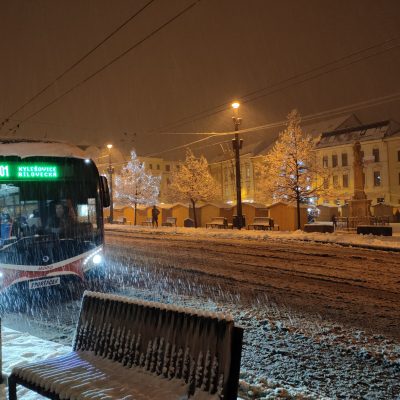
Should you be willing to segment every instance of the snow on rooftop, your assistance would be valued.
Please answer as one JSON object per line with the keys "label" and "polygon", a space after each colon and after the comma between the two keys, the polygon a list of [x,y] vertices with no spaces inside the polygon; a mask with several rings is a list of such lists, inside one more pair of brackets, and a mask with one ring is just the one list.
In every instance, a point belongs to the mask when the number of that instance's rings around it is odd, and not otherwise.
{"label": "snow on rooftop", "polygon": [[0,155],[5,156],[18,156],[22,158],[25,158],[33,156],[41,156],[64,157],[72,157],[84,159],[87,158],[85,152],[78,147],[74,145],[66,143],[53,141],[40,141],[29,139],[4,139],[0,139]]}

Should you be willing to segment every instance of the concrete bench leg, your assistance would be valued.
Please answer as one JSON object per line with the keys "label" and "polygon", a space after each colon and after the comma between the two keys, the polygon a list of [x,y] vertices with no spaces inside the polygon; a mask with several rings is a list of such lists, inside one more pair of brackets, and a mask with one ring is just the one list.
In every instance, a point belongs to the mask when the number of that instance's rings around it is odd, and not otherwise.
{"label": "concrete bench leg", "polygon": [[17,400],[16,382],[14,377],[11,375],[8,379],[8,386],[9,400]]}

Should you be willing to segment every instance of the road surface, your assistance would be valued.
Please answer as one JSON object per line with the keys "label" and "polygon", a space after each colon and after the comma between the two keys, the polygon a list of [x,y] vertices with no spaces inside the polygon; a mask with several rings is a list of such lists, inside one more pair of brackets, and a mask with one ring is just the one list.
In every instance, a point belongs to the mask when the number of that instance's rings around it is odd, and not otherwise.
{"label": "road surface", "polygon": [[[173,286],[186,279],[184,286],[192,290],[197,288],[206,295],[237,297],[241,301],[263,295],[269,301],[307,315],[315,316],[335,322],[376,333],[381,333],[399,340],[400,336],[400,257],[398,253],[295,241],[284,241],[270,240],[258,241],[210,238],[195,238],[189,236],[161,233],[108,231],[106,237],[109,254],[113,259],[120,260],[121,264],[139,267],[142,272],[147,271],[153,282],[160,273]],[[146,284],[143,277],[140,284]]]}

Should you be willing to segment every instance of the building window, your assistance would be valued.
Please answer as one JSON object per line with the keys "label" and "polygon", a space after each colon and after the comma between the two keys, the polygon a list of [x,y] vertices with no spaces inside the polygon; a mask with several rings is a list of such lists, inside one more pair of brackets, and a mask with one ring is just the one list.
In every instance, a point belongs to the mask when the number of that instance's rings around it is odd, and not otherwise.
{"label": "building window", "polygon": [[323,156],[322,163],[324,168],[327,168],[328,166],[328,158],[327,156]]}
{"label": "building window", "polygon": [[168,177],[166,180],[167,185],[170,185],[171,183],[170,179]]}
{"label": "building window", "polygon": [[374,186],[380,186],[381,184],[381,176],[380,171],[374,171]]}
{"label": "building window", "polygon": [[332,155],[332,167],[337,167],[338,165],[338,159],[337,155]]}
{"label": "building window", "polygon": [[379,204],[380,203],[384,203],[385,199],[383,198],[377,198],[377,203]]}
{"label": "building window", "polygon": [[159,170],[160,170],[160,166],[161,165],[157,164],[156,169]]}
{"label": "building window", "polygon": [[170,170],[170,165],[165,165],[165,171],[169,172]]}
{"label": "building window", "polygon": [[372,154],[374,157],[374,162],[378,162],[380,161],[379,154],[379,149],[373,149]]}
{"label": "building window", "polygon": [[149,165],[149,169],[153,169],[151,168],[153,167],[151,163]]}
{"label": "building window", "polygon": [[350,187],[349,186],[349,176],[346,174],[344,174],[342,178],[343,183],[343,187],[346,188]]}
{"label": "building window", "polygon": [[328,189],[329,187],[329,178],[324,178],[324,180],[323,185],[324,189]]}
{"label": "building window", "polygon": [[347,153],[342,153],[341,157],[342,159],[342,165],[343,167],[348,166],[348,158]]}
{"label": "building window", "polygon": [[336,188],[339,186],[338,176],[336,175],[334,175],[333,178],[333,187]]}

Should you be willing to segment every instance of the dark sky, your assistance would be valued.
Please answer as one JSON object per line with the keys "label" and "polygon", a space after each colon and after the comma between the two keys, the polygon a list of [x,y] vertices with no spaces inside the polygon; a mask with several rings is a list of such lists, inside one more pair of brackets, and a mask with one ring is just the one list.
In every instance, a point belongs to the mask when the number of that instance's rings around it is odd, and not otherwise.
{"label": "dark sky", "polygon": [[[400,120],[400,94],[390,102],[378,100],[400,92],[400,0],[203,0],[176,20],[92,78],[81,84],[88,77],[191,4],[194,0],[155,0],[150,6],[92,54],[30,104],[21,110],[2,128],[1,135],[69,140],[74,143],[103,145],[109,141],[127,152],[133,145],[140,155],[155,153],[201,138],[194,135],[161,135],[157,132],[179,132],[226,131],[232,129],[231,111],[226,109],[234,98],[248,100],[241,105],[242,129],[283,120],[290,110],[296,107],[305,116],[371,100],[374,106],[354,111],[364,123],[391,118]],[[0,0],[1,10],[0,39],[0,117],[2,121],[89,51],[144,5],[148,1],[62,0]],[[276,133],[276,129],[243,136],[248,142]],[[29,117],[74,86],[78,87],[34,116]],[[9,130],[24,120],[14,134]],[[163,153],[163,157],[177,157],[176,153]]]}

